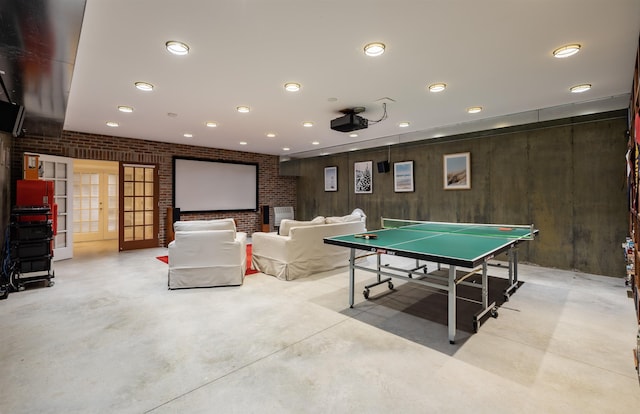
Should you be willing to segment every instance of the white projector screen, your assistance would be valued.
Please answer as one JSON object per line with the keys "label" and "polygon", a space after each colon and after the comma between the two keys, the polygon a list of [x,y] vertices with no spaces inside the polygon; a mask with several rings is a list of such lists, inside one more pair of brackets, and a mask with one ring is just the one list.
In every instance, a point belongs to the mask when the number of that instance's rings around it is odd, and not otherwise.
{"label": "white projector screen", "polygon": [[258,211],[258,164],[190,158],[173,156],[173,206],[183,212],[243,211]]}

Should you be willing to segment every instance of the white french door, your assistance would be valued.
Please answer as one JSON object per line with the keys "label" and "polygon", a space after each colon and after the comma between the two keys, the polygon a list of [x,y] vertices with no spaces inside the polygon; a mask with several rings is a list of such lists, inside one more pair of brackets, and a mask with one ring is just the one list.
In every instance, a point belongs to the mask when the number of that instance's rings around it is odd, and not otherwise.
{"label": "white french door", "polygon": [[73,159],[64,157],[39,154],[39,169],[38,174],[40,179],[54,181],[54,201],[57,205],[57,231],[54,240],[54,261],[72,258],[73,254],[73,211],[71,207],[71,201],[73,198],[73,187],[71,183],[73,172]]}

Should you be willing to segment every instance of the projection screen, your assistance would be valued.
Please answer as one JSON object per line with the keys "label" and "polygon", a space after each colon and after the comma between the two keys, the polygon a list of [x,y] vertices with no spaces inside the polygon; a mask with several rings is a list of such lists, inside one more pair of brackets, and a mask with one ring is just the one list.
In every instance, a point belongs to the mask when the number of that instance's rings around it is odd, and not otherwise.
{"label": "projection screen", "polygon": [[173,208],[179,208],[182,213],[197,212],[232,211],[258,211],[258,163],[250,163],[192,158],[173,156]]}

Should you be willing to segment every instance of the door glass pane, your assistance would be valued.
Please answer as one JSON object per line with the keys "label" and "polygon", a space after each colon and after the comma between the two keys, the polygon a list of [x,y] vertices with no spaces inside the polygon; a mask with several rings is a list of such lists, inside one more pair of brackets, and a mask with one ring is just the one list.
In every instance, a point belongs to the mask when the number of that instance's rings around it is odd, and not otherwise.
{"label": "door glass pane", "polygon": [[54,190],[55,196],[67,195],[66,186],[66,181],[62,180],[55,180]]}
{"label": "door glass pane", "polygon": [[67,241],[66,232],[58,232],[58,233],[55,237],[55,244],[57,248],[66,247],[67,245]]}
{"label": "door glass pane", "polygon": [[125,182],[124,185],[124,196],[132,196],[134,195],[133,190],[133,183],[129,182]]}
{"label": "door glass pane", "polygon": [[124,241],[132,241],[134,240],[133,235],[133,227],[125,227],[124,230]]}
{"label": "door glass pane", "polygon": [[134,176],[133,173],[133,167],[124,167],[124,180],[125,182],[129,182],[133,181]]}
{"label": "door glass pane", "polygon": [[51,161],[40,162],[40,166],[42,170],[40,173],[43,178],[48,179],[53,179],[55,176],[55,163]]}
{"label": "door glass pane", "polygon": [[55,177],[59,179],[66,179],[67,177],[67,164],[65,163],[61,163],[57,162],[55,166],[56,170],[55,173]]}

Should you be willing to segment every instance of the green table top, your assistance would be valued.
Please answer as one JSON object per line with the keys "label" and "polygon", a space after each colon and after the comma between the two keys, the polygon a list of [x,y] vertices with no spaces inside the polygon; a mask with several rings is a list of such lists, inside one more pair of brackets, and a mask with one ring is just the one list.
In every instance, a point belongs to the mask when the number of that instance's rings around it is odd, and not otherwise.
{"label": "green table top", "polygon": [[352,248],[402,256],[467,267],[474,267],[507,250],[512,246],[524,240],[530,240],[538,232],[530,226],[512,226],[427,222],[415,222],[405,221],[398,223],[398,227],[382,229],[363,233],[377,237],[366,239],[358,236],[362,234],[354,234],[330,237],[324,239],[325,243]]}

